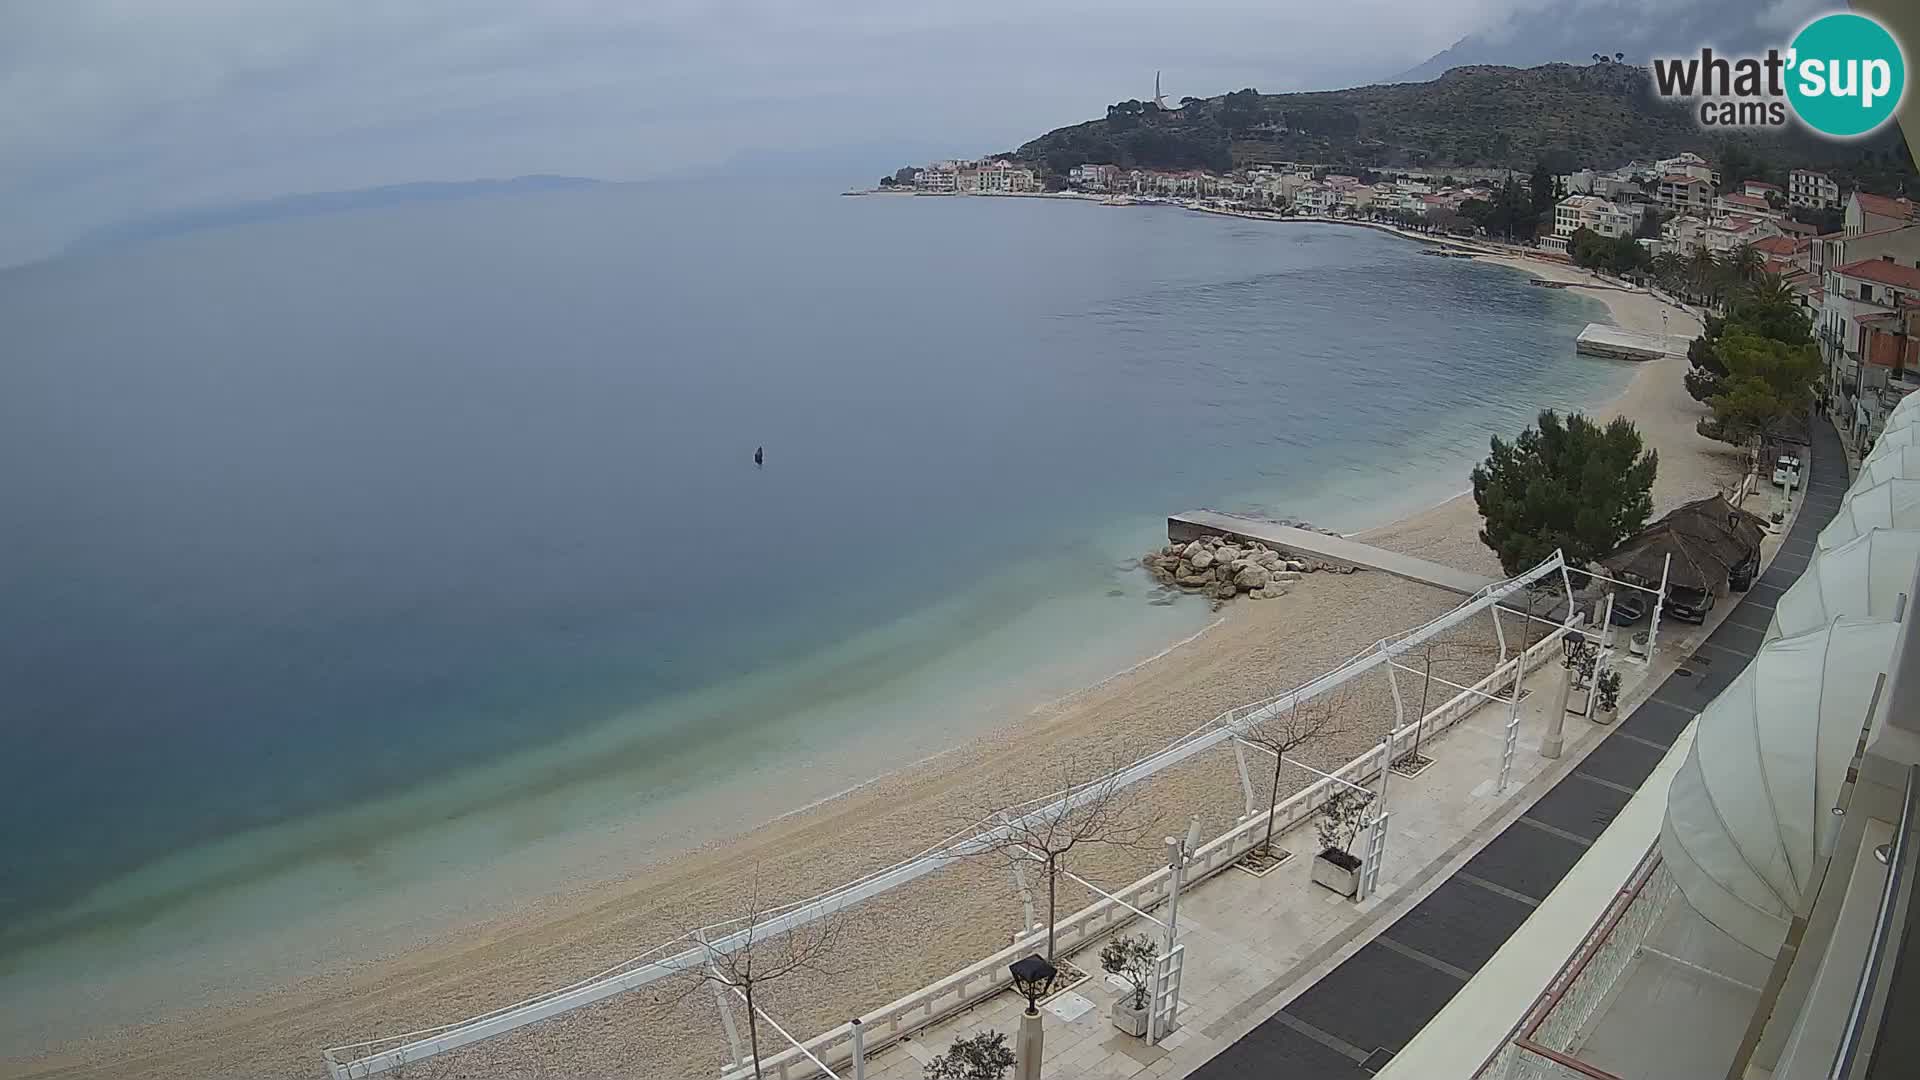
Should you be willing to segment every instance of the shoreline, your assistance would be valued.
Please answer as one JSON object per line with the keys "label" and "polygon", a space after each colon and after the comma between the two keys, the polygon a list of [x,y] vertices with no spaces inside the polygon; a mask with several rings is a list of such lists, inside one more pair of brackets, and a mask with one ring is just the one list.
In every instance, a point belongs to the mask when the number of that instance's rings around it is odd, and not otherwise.
{"label": "shoreline", "polygon": [[[116,1076],[171,1071],[200,1075],[285,1075],[283,1064],[311,1076],[322,1045],[459,1019],[526,993],[554,987],[731,910],[747,873],[757,882],[761,864],[778,870],[780,901],[861,874],[931,835],[951,832],[951,805],[986,790],[1011,793],[1038,758],[1093,745],[1115,752],[1189,729],[1192,724],[1343,660],[1354,642],[1417,623],[1418,612],[1449,607],[1455,600],[1379,575],[1315,576],[1285,600],[1263,605],[1236,604],[1204,628],[1088,685],[1007,712],[1005,720],[956,745],[671,857],[594,882],[556,882],[554,891],[514,912],[430,936],[384,957],[354,957],[341,972],[311,976],[272,991],[190,1009],[176,1022],[83,1039],[36,1066],[76,1065]],[[1477,510],[1467,492],[1354,535],[1466,568],[1482,569],[1493,560],[1477,540]],[[1671,397],[1686,360],[1671,356],[1639,365],[1622,394],[1589,407],[1593,415],[1636,415]],[[543,1034],[529,1029],[445,1058],[469,1071],[512,1073],[543,1046]],[[1692,448],[1663,425],[1657,438],[1643,427],[1643,435],[1662,452],[1662,485],[1655,487],[1657,513],[1674,493],[1699,487],[1699,477],[1684,474]],[[1595,289],[1615,323],[1634,329],[1667,306],[1647,294]],[[1476,257],[1542,278],[1562,274],[1574,285],[1597,284],[1570,267],[1491,252]],[[677,1048],[682,1063],[702,1075],[719,1056],[697,1048],[718,1041],[709,1006],[695,1018],[697,1046]],[[1003,937],[1001,924],[979,928],[979,915],[937,911],[926,918],[962,916],[973,937],[953,943],[964,951]],[[1429,244],[1439,241],[1372,222],[1272,219],[1363,226]],[[1005,893],[1005,883],[987,869],[966,875],[988,893]],[[0,1073],[35,1076],[40,1068],[10,1059]],[[266,1061],[247,1057],[264,1042],[277,1051]],[[917,958],[893,955],[894,969]],[[1690,335],[1682,316],[1673,329]]]}

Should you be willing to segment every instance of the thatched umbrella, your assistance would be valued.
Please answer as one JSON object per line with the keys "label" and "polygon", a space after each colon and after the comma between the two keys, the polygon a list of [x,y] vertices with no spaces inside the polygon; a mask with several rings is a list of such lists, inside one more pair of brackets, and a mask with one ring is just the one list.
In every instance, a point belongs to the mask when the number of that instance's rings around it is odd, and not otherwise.
{"label": "thatched umbrella", "polygon": [[1717,495],[1683,505],[1623,542],[1615,552],[1599,561],[1617,576],[1657,586],[1672,557],[1667,579],[1669,586],[1725,594],[1731,570],[1756,559],[1766,528],[1757,516],[1734,507],[1723,497]]}

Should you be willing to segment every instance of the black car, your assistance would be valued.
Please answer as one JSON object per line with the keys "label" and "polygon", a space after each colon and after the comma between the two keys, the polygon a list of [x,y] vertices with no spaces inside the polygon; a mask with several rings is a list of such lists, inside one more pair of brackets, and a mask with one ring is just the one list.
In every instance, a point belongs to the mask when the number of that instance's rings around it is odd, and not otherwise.
{"label": "black car", "polygon": [[1715,598],[1711,590],[1699,590],[1670,587],[1662,612],[1680,621],[1701,624],[1714,606]]}
{"label": "black car", "polygon": [[1732,590],[1745,592],[1750,588],[1758,571],[1758,556],[1756,552],[1752,557],[1731,569],[1729,573],[1729,586]]}
{"label": "black car", "polygon": [[1616,626],[1630,626],[1637,623],[1646,616],[1648,607],[1647,594],[1637,591],[1615,593],[1610,620]]}

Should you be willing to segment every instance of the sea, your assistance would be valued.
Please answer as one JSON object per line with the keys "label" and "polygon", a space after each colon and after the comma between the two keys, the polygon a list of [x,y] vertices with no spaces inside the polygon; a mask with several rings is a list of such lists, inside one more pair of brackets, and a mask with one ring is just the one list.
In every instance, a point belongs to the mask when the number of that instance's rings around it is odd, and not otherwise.
{"label": "sea", "polygon": [[[1420,245],[1366,228],[1243,220],[1180,209],[1033,198],[841,197],[827,190],[609,184],[553,193],[414,205],[212,230],[0,272],[0,1004],[0,1050],[30,1050],[36,1023],[57,1011],[112,1010],[116,972],[141,960],[187,994],[283,979],[582,880],[616,875],[785,813],[966,741],[1199,631],[1215,617],[1201,598],[1156,604],[1137,557],[1163,539],[1166,514],[1204,506],[1360,531],[1459,494],[1491,435],[1517,433],[1539,408],[1592,406],[1624,389],[1628,369],[1574,356],[1573,337],[1605,307],[1502,267],[1419,255]],[[292,948],[294,925],[326,927],[326,948]],[[83,1006],[49,987],[90,984]]]}

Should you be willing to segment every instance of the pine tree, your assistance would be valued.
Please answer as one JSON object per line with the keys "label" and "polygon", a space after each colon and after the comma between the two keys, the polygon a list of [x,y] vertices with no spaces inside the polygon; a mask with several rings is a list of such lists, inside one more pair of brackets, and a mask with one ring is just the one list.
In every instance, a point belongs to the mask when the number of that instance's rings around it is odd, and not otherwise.
{"label": "pine tree", "polygon": [[1472,471],[1473,494],[1486,523],[1479,537],[1498,557],[1507,573],[1516,574],[1561,550],[1570,566],[1586,566],[1615,549],[1622,540],[1644,527],[1652,509],[1650,492],[1657,470],[1657,452],[1643,450],[1643,440],[1632,423],[1618,417],[1603,427],[1576,413],[1563,418],[1548,409],[1512,443],[1493,437],[1490,456]]}

